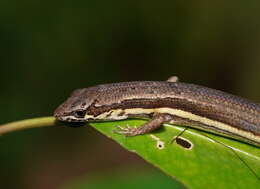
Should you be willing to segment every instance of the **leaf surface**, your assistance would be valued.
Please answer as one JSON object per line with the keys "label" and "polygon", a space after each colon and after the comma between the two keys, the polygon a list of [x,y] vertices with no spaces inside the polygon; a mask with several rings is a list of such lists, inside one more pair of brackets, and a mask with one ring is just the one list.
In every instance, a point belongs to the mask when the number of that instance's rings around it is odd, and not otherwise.
{"label": "leaf surface", "polygon": [[125,120],[121,121],[93,123],[89,124],[108,137],[114,140],[126,149],[137,154],[150,163],[157,167],[167,174],[175,178],[188,188],[196,189],[207,188],[215,188],[220,189],[227,188],[231,189],[244,188],[260,188],[260,148],[253,146],[220,136],[189,128],[180,136],[182,140],[181,141],[185,140],[192,144],[192,148],[188,149],[176,143],[176,141],[172,142],[174,137],[178,135],[183,131],[185,127],[169,125],[166,124],[162,127],[151,133],[132,137],[126,137],[122,135],[114,133],[113,131],[118,124],[123,127],[130,126],[140,126],[146,122],[143,120]]}

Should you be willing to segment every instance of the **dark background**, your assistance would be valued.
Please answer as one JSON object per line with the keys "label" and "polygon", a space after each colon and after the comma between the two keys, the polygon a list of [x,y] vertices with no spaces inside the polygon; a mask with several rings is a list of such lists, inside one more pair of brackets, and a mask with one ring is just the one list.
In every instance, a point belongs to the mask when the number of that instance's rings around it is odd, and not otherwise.
{"label": "dark background", "polygon": [[[173,75],[178,75],[181,81],[194,83],[226,91],[259,102],[260,98],[260,10],[260,2],[256,0],[246,1],[160,1],[154,2],[146,0],[138,1],[133,0],[125,1],[76,0],[72,1],[8,0],[0,0],[0,75],[1,88],[0,97],[0,107],[1,123],[28,118],[52,115],[54,109],[67,98],[72,90],[102,83],[138,80],[164,80]],[[6,135],[0,138],[0,178],[1,188],[26,188],[53,189],[84,175],[119,172],[134,167],[138,170],[154,170],[154,168],[135,155],[124,150],[117,144],[98,133],[91,128],[47,128],[27,130]]]}

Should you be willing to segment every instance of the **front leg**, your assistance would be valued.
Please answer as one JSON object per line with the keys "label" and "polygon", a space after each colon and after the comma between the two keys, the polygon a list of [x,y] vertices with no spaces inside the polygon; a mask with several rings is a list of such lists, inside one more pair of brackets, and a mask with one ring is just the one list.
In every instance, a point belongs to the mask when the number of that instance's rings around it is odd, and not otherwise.
{"label": "front leg", "polygon": [[116,133],[123,134],[126,136],[134,136],[148,133],[158,128],[164,123],[165,123],[169,122],[173,120],[173,118],[172,116],[168,114],[163,114],[157,113],[153,115],[152,119],[143,125],[137,128],[133,127],[131,127],[123,128],[119,126],[118,125],[117,130],[115,130]]}

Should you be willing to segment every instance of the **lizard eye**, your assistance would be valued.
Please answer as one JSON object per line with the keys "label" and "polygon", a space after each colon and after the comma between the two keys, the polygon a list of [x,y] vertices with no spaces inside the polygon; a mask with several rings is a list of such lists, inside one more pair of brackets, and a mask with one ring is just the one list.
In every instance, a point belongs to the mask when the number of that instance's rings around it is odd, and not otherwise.
{"label": "lizard eye", "polygon": [[85,114],[85,111],[83,110],[77,110],[76,112],[75,110],[74,116],[78,118],[84,118]]}

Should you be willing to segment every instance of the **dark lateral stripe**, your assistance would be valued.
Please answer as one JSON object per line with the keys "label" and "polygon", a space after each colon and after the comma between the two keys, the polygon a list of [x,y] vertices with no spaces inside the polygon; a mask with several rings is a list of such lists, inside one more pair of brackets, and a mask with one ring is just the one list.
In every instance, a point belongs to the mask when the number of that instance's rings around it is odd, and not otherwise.
{"label": "dark lateral stripe", "polygon": [[237,116],[227,112],[221,111],[210,105],[202,104],[198,102],[196,103],[189,101],[185,99],[177,98],[164,98],[160,99],[137,99],[125,100],[118,104],[117,103],[113,104],[96,107],[94,103],[87,109],[87,114],[97,116],[101,114],[110,110],[117,109],[121,109],[142,108],[146,109],[157,108],[163,108],[161,107],[178,109],[184,111],[203,117],[204,117],[227,124],[236,128],[246,131],[254,133],[256,135],[260,136],[260,133],[253,129],[256,127],[251,123],[249,123],[240,119],[233,119]]}
{"label": "dark lateral stripe", "polygon": [[250,139],[242,135],[240,135],[237,133],[233,133],[227,130],[224,130],[220,128],[213,125],[209,125],[204,123],[192,120],[187,118],[183,118],[178,116],[174,116],[176,117],[176,120],[178,120],[188,126],[196,129],[205,131],[210,133],[214,133],[218,135],[224,136],[230,138],[230,137],[237,140],[247,141],[249,143],[259,146],[260,143]]}

